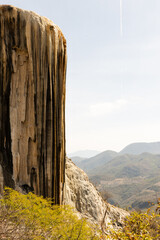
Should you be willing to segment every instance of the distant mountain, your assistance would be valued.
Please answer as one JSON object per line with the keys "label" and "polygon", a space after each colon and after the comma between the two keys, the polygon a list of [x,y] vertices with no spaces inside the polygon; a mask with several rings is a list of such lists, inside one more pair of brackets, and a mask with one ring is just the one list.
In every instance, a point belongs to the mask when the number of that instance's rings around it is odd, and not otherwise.
{"label": "distant mountain", "polygon": [[149,143],[141,142],[139,143],[133,143],[127,146],[118,153],[113,151],[105,151],[101,153],[97,154],[97,151],[92,151],[92,157],[87,158],[88,154],[85,154],[89,151],[82,151],[74,153],[72,156],[80,156],[78,157],[71,157],[74,163],[85,171],[88,175],[91,181],[95,184],[100,191],[105,191],[109,192],[112,196],[108,201],[113,204],[117,204],[122,207],[126,207],[131,206],[135,208],[143,209],[149,207],[149,202],[156,202],[158,197],[160,197],[160,142],[155,142]]}
{"label": "distant mountain", "polygon": [[78,166],[80,163],[81,162],[87,158],[77,157],[71,157],[72,161]]}
{"label": "distant mountain", "polygon": [[[104,156],[106,152],[113,152],[117,154],[118,155],[131,154],[138,155],[147,152],[147,153],[156,154],[160,154],[160,142],[153,142],[149,143],[143,142],[139,142],[137,143],[133,143],[128,145],[118,153],[117,153],[113,151],[108,150],[100,153],[99,151],[93,150],[83,150],[74,152],[67,155],[69,158],[78,157],[85,159],[96,157],[96,162],[99,158],[99,157],[96,156],[102,154],[102,159],[100,155],[100,160],[102,161],[103,155],[104,153]],[[88,162],[93,162],[93,158],[92,160]],[[115,155],[112,156],[115,157]]]}
{"label": "distant mountain", "polygon": [[111,151],[107,150],[109,151],[105,151],[93,157],[80,161],[76,163],[72,157],[72,159],[75,164],[82,169],[87,172],[92,169],[99,167],[105,164],[115,157],[116,155],[117,157],[117,152]]}
{"label": "distant mountain", "polygon": [[155,155],[148,153],[142,153],[144,154],[136,155],[126,154],[117,156],[107,163],[95,168],[94,170],[93,168],[87,172],[91,175],[94,173],[105,176],[106,181],[107,180],[111,180],[117,178],[121,178],[126,177],[130,178],[138,176],[142,176],[155,175],[159,170],[160,172],[160,155]]}
{"label": "distant mountain", "polygon": [[149,206],[149,202],[157,202],[156,196],[160,197],[160,155],[156,155],[148,153],[142,153],[144,154],[136,155],[126,154],[117,156],[110,161],[103,165],[87,171],[89,177],[92,182],[98,184],[99,190],[104,190],[108,192],[112,195],[110,202],[115,204],[116,203],[122,207],[126,207],[130,206],[139,208],[143,209]]}
{"label": "distant mountain", "polygon": [[100,153],[99,151],[93,150],[80,150],[82,151],[78,151],[68,154],[67,156],[70,158],[74,157],[89,158],[94,156]]}
{"label": "distant mountain", "polygon": [[125,148],[120,151],[120,154],[134,154],[136,155],[146,152],[154,154],[160,154],[160,142],[152,142],[150,143],[141,142],[137,143],[133,143],[125,147]]}

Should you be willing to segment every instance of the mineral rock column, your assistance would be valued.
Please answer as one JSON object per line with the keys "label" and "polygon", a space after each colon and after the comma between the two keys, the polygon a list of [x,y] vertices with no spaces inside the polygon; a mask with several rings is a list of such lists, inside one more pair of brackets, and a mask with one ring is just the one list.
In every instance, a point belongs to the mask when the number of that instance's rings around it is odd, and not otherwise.
{"label": "mineral rock column", "polygon": [[60,29],[51,21],[32,12],[26,11],[7,5],[0,5],[0,168],[3,176],[0,176],[0,188],[5,185],[13,187],[18,186],[27,191],[31,190],[40,195],[53,198],[56,204],[61,204],[63,199],[63,191],[65,171],[65,89],[66,67],[66,41]]}

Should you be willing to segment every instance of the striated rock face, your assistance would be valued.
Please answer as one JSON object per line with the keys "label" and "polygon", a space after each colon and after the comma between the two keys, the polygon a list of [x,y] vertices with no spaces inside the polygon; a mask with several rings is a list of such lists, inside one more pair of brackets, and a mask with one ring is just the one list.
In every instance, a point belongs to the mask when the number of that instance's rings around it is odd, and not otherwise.
{"label": "striated rock face", "polygon": [[0,187],[0,192],[5,184],[12,187],[19,186],[26,191],[33,190],[37,194],[54,198],[55,203],[61,203],[65,172],[65,87],[66,65],[66,41],[60,29],[51,21],[32,12],[26,11],[7,5],[0,5]]}
{"label": "striated rock face", "polygon": [[[118,227],[123,225],[123,221],[126,216],[129,215],[125,210],[115,207],[105,202],[102,198],[100,194],[96,189],[89,181],[87,176],[84,172],[84,171],[77,167],[71,160],[67,158],[66,161],[66,174],[65,193],[64,202],[76,208],[80,214],[80,215],[85,217],[89,219],[93,222],[101,226],[102,229],[104,229],[110,224],[114,227]],[[111,223],[114,222],[114,225]]]}

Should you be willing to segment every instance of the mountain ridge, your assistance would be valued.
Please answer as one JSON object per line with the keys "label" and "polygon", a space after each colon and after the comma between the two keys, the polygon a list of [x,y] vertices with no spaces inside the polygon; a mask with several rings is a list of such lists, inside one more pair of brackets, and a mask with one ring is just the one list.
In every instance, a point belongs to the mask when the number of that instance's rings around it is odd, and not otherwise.
{"label": "mountain ridge", "polygon": [[132,143],[128,145],[119,152],[119,154],[129,153],[132,154],[138,155],[142,153],[147,152],[154,154],[160,154],[160,142],[135,142],[137,143]]}
{"label": "mountain ridge", "polygon": [[108,150],[102,152],[94,156],[93,157],[80,159],[80,156],[72,157],[70,157],[77,166],[81,168],[85,171],[87,172],[90,170],[103,165],[103,164],[107,163],[117,156],[125,155],[129,154],[130,155],[137,155],[145,153],[156,154],[160,154],[160,142],[153,142],[149,143],[141,142],[133,143],[128,145],[119,152]]}

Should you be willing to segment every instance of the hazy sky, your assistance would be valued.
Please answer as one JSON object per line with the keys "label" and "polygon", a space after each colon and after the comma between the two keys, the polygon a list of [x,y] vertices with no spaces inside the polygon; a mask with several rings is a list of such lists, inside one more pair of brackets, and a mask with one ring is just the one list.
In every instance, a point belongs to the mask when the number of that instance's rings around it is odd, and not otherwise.
{"label": "hazy sky", "polygon": [[67,40],[68,58],[67,83],[66,110],[66,137],[67,153],[84,149],[93,149],[102,151],[110,149],[119,151],[129,143],[145,141],[145,142],[160,141],[160,1],[158,0],[60,0],[0,0],[0,4],[10,4],[25,9],[34,11],[53,20],[62,30]]}

